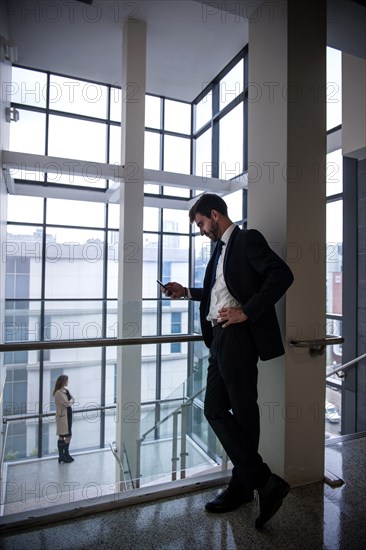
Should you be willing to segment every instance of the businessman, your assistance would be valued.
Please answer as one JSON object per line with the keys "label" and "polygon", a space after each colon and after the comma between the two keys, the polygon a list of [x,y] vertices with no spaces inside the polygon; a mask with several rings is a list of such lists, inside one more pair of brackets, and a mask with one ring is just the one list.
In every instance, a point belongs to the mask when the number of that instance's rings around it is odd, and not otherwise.
{"label": "businessman", "polygon": [[293,281],[293,275],[286,263],[271,249],[262,234],[256,230],[242,230],[229,219],[226,202],[217,195],[205,192],[189,210],[190,223],[195,222],[201,233],[217,243],[207,267],[202,288],[186,288],[176,282],[168,282],[163,289],[164,294],[173,299],[185,298],[200,301],[200,316],[203,339],[210,351],[204,410],[205,415],[233,464],[232,477],[227,488],[206,504],[206,511],[214,513],[229,512],[254,499],[254,490],[258,490],[259,500],[259,514],[254,525],[259,529],[278,511],[290,489],[289,484],[271,471],[258,452],[260,429],[259,410],[257,402],[257,359],[270,360],[285,353],[275,309],[275,304],[284,294]]}

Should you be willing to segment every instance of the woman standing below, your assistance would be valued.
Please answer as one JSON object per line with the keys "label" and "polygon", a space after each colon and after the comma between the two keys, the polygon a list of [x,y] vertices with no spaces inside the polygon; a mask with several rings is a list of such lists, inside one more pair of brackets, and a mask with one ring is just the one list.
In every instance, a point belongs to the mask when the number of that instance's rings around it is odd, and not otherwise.
{"label": "woman standing below", "polygon": [[72,433],[72,406],[75,400],[74,399],[69,392],[67,388],[68,382],[68,376],[64,375],[60,375],[56,381],[53,394],[56,405],[56,432],[59,437],[58,442],[58,446],[59,456],[58,461],[59,463],[64,462],[69,463],[74,460],[69,453],[69,449]]}

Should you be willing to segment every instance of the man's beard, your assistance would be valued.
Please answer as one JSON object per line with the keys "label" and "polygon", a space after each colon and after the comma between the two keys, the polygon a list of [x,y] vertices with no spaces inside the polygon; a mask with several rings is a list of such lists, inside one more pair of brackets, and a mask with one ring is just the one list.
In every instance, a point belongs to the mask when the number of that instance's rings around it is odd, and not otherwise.
{"label": "man's beard", "polygon": [[219,227],[217,222],[213,221],[212,221],[210,230],[208,233],[209,238],[215,242],[216,242],[220,240],[219,235]]}

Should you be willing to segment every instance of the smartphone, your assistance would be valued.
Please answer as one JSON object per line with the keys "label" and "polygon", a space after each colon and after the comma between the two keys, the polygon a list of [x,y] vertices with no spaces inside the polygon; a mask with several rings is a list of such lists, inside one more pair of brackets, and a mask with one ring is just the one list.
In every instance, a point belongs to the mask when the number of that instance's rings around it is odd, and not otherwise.
{"label": "smartphone", "polygon": [[165,289],[165,285],[159,280],[157,278],[157,283],[163,288]]}

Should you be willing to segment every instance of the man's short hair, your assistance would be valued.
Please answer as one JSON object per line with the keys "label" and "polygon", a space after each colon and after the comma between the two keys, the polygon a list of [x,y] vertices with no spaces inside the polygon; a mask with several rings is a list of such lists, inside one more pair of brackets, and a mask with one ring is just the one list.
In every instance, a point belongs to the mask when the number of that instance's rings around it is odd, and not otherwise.
{"label": "man's short hair", "polygon": [[209,218],[211,217],[211,212],[213,209],[217,211],[221,214],[227,217],[228,215],[228,211],[227,206],[224,200],[219,196],[215,194],[209,193],[203,194],[191,208],[189,211],[189,218],[191,223],[195,222],[195,218],[197,213],[206,217]]}

